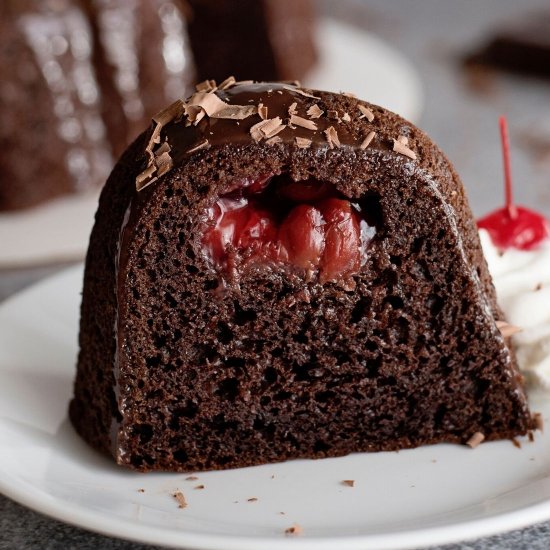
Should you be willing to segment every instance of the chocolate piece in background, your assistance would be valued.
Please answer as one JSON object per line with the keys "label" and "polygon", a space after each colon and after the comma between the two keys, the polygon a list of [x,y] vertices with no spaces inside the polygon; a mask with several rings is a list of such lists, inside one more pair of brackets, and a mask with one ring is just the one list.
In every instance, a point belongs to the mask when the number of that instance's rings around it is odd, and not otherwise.
{"label": "chocolate piece in background", "polygon": [[507,26],[495,31],[494,36],[484,45],[482,49],[469,55],[465,60],[466,66],[487,66],[522,74],[533,75],[550,78],[550,11],[532,12],[523,19],[511,23]]}

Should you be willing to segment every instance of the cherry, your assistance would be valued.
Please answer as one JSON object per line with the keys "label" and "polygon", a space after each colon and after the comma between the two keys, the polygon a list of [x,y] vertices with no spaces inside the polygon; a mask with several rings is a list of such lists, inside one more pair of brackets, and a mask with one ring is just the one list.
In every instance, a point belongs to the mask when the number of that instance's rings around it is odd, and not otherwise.
{"label": "cherry", "polygon": [[320,282],[336,281],[340,279],[344,279],[359,271],[361,263],[361,255],[360,251],[361,245],[360,220],[358,213],[347,200],[332,198],[319,203],[319,209],[325,221],[325,247],[320,266]]}
{"label": "cherry", "polygon": [[209,219],[214,222],[212,229],[205,234],[205,244],[209,250],[212,257],[217,261],[221,261],[225,259],[227,247],[230,244],[239,249],[244,250],[248,249],[258,251],[265,245],[275,240],[277,235],[276,224],[272,216],[268,211],[261,209],[250,203],[245,199],[235,199],[221,198],[209,211]]}
{"label": "cherry", "polygon": [[279,240],[281,244],[281,260],[286,261],[298,267],[306,269],[315,269],[319,264],[325,244],[324,237],[324,222],[320,212],[315,207],[304,204],[300,204],[293,209],[282,223],[279,230]]}
{"label": "cherry", "polygon": [[333,185],[312,180],[293,182],[287,175],[279,176],[270,186],[272,175],[261,174],[257,176],[241,179],[231,184],[229,192],[221,196],[207,212],[207,221],[202,243],[206,253],[217,265],[228,269],[232,259],[228,257],[230,251],[236,253],[243,266],[250,261],[270,261],[312,272],[318,272],[320,283],[344,281],[360,270],[362,260],[366,260],[368,244],[377,229],[368,224],[359,204],[353,204],[343,198]]}
{"label": "cherry", "polygon": [[503,153],[505,176],[505,186],[506,206],[489,214],[478,221],[478,227],[487,230],[494,244],[500,248],[515,248],[523,250],[533,249],[550,236],[550,224],[544,216],[532,210],[515,205],[513,200],[509,145],[507,122],[505,117],[500,117],[499,121]]}
{"label": "cherry", "polygon": [[511,248],[516,248],[522,250],[530,250],[537,247],[541,242],[550,236],[550,225],[547,219],[539,213],[521,206],[516,206],[514,216],[512,216],[506,207],[494,211],[478,221],[478,227],[487,230],[495,246],[502,249]]}

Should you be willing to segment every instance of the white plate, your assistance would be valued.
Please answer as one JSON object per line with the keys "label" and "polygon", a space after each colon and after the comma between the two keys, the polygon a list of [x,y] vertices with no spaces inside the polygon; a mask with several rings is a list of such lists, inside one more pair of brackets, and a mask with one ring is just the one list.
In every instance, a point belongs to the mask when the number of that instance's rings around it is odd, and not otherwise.
{"label": "white plate", "polygon": [[[348,25],[329,19],[324,19],[319,22],[320,50],[320,61],[317,68],[303,84],[320,89],[352,92],[374,103],[381,104],[411,120],[417,120],[421,111],[422,97],[419,79],[411,65],[396,51],[376,37]],[[0,213],[0,268],[10,268],[79,260],[84,258],[97,204],[97,194],[64,197],[29,210],[12,213]]]}
{"label": "white plate", "polygon": [[99,190],[91,192],[61,197],[27,210],[0,213],[0,268],[17,268],[66,262],[80,260],[84,258],[98,202]]}
{"label": "white plate", "polygon": [[[77,327],[82,268],[78,266],[45,281],[0,305],[0,490],[16,501],[55,518],[106,534],[149,543],[194,549],[245,550],[299,549],[332,550],[408,548],[477,537],[516,528],[550,518],[550,434],[537,434],[534,444],[524,440],[520,451],[508,441],[483,444],[475,450],[456,445],[437,445],[396,453],[357,454],[335,459],[290,462],[236,470],[198,474],[198,481],[190,481],[180,474],[139,474],[120,468],[85,445],[70,427],[66,412],[71,393],[77,347]],[[550,418],[550,399],[532,395],[532,407]],[[285,537],[284,530],[296,522],[304,529],[301,537]],[[180,510],[172,495],[177,489],[182,491],[190,505]],[[342,485],[343,479],[355,479],[355,488]],[[206,485],[203,490],[193,489],[198,483]]]}

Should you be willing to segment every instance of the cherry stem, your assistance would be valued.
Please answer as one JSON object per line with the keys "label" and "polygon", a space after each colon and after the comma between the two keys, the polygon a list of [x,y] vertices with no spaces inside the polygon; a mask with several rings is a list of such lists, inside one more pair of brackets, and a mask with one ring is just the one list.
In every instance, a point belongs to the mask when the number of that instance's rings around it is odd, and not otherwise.
{"label": "cherry stem", "polygon": [[499,121],[503,156],[505,183],[505,203],[509,216],[513,219],[517,218],[518,212],[513,200],[513,192],[511,172],[510,152],[507,120],[505,116],[500,116]]}

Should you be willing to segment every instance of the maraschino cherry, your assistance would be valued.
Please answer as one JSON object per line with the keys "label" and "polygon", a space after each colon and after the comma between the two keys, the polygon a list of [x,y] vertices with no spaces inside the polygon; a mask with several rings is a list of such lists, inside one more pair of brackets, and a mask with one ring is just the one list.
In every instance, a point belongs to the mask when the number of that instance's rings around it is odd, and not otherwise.
{"label": "maraschino cherry", "polygon": [[495,246],[502,249],[513,248],[524,250],[530,250],[536,248],[539,244],[550,236],[550,224],[544,216],[532,210],[514,204],[513,199],[508,131],[506,118],[501,115],[499,122],[503,153],[505,181],[505,206],[478,220],[478,227],[488,232]]}

